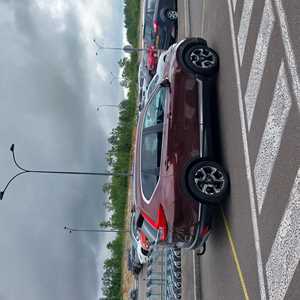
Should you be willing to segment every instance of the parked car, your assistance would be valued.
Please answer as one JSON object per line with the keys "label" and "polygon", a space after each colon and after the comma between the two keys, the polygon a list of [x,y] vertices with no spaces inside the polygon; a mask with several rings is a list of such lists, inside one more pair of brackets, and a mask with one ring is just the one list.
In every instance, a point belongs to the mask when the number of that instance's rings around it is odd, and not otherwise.
{"label": "parked car", "polygon": [[166,54],[162,80],[157,83],[138,121],[135,156],[135,199],[136,223],[137,229],[145,233],[151,243],[182,248],[190,248],[205,247],[205,243],[209,235],[216,206],[226,197],[229,187],[229,178],[224,168],[220,165],[216,151],[216,133],[214,128],[217,112],[214,107],[216,100],[215,86],[219,64],[219,59],[217,54],[213,49],[209,48],[205,40],[198,38],[190,38],[177,43],[168,50]]}
{"label": "parked car", "polygon": [[147,50],[147,67],[150,75],[153,76],[155,74],[158,60],[158,54],[157,50],[154,45],[150,45]]}
{"label": "parked car", "polygon": [[[162,81],[164,72],[165,65],[166,61],[167,54],[165,51],[161,53],[159,57],[156,69],[156,73],[148,84],[147,88],[145,92],[145,96],[144,103],[145,104],[149,102],[148,101],[151,95],[154,91],[158,83],[158,82]],[[144,104],[143,106],[142,108],[144,108]]]}
{"label": "parked car", "polygon": [[151,45],[154,45],[154,34],[153,21],[155,8],[156,0],[146,0],[144,1],[143,14],[143,30],[143,48],[146,48]]}
{"label": "parked car", "polygon": [[132,213],[130,224],[130,232],[132,243],[135,249],[136,249],[136,253],[140,264],[145,264],[148,262],[150,253],[150,241],[147,246],[147,240],[148,240],[147,236],[145,236],[144,232],[141,232],[137,225],[136,218],[136,214],[137,213],[133,212]]}
{"label": "parked car", "polygon": [[139,101],[138,105],[139,111],[143,108],[145,104],[145,100],[148,87],[150,82],[152,78],[150,75],[146,66],[146,63],[144,59],[144,57],[143,55],[139,66],[138,76],[139,90]]}
{"label": "parked car", "polygon": [[157,0],[155,4],[154,14],[153,19],[153,23],[155,46],[158,49],[168,49],[170,45],[176,42],[177,36],[178,19],[177,8],[177,0]]}
{"label": "parked car", "polygon": [[128,270],[134,274],[134,275],[138,275],[140,272],[142,268],[142,264],[141,264],[137,254],[137,252],[136,248],[133,244],[128,252]]}
{"label": "parked car", "polygon": [[129,299],[132,300],[137,300],[138,298],[138,289],[136,288],[134,289],[130,289],[129,294]]}

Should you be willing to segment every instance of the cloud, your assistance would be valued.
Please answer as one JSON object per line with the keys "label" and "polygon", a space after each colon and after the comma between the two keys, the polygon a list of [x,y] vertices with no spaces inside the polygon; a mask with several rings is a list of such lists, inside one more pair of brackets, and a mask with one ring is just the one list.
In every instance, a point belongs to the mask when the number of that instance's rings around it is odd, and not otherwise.
{"label": "cloud", "polygon": [[[105,154],[109,146],[107,142],[108,134],[117,121],[117,113],[113,110],[102,115],[96,111],[96,104],[106,101],[117,103],[122,100],[123,93],[118,84],[111,86],[99,76],[97,66],[101,64],[102,76],[109,70],[116,74],[118,70],[117,62],[123,54],[116,52],[112,53],[106,52],[99,57],[95,56],[95,45],[91,44],[92,37],[103,38],[107,44],[118,45],[122,44],[122,4],[117,1],[106,0],[80,1],[55,0],[47,1],[16,0],[0,2],[0,37],[3,45],[0,58],[0,77],[1,107],[0,130],[1,139],[0,152],[0,183],[4,183],[17,172],[12,164],[9,149],[11,143],[16,143],[16,157],[24,167],[37,170],[102,171],[106,169]],[[97,299],[99,288],[99,265],[106,254],[105,248],[101,243],[102,237],[98,235],[76,234],[69,235],[62,230],[65,225],[82,226],[95,226],[105,214],[103,204],[105,196],[101,190],[101,186],[108,178],[92,177],[26,174],[17,178],[7,190],[0,211],[0,259],[1,269],[7,272],[0,272],[0,299],[13,300],[21,297],[25,300],[72,299]],[[114,39],[109,38],[114,31]]]}

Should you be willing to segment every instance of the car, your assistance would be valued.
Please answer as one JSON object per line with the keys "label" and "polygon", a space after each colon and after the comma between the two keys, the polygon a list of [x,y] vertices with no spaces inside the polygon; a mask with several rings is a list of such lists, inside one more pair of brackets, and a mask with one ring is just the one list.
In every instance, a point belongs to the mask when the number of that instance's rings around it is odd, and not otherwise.
{"label": "car", "polygon": [[127,266],[128,264],[128,270],[134,274],[134,275],[138,275],[143,267],[138,257],[136,248],[133,244],[128,252],[128,261]]}
{"label": "car", "polygon": [[143,19],[142,26],[143,26],[142,30],[143,34],[142,38],[143,42],[143,48],[147,48],[149,46],[154,44],[154,34],[153,21],[155,8],[156,0],[145,0],[144,3],[142,21]]}
{"label": "car", "polygon": [[136,249],[136,254],[138,258],[139,263],[142,265],[147,263],[148,262],[151,251],[150,246],[151,248],[150,241],[148,244],[148,240],[147,236],[145,236],[144,232],[142,232],[138,229],[136,221],[136,214],[133,210],[131,217],[130,226],[130,234],[132,242],[133,247]]}
{"label": "car", "polygon": [[158,61],[156,69],[156,72],[151,80],[148,84],[147,88],[145,92],[144,105],[141,107],[143,108],[148,101],[155,88],[157,85],[157,83],[161,81],[163,77],[165,64],[166,62],[167,52],[163,51],[160,55]]}
{"label": "car", "polygon": [[138,289],[136,288],[132,289],[130,289],[129,294],[129,299],[132,300],[137,300],[138,298]]}
{"label": "car", "polygon": [[138,109],[139,111],[144,107],[145,103],[146,93],[150,82],[152,78],[149,73],[144,60],[144,56],[143,55],[139,66],[138,79],[138,90],[139,94]]}
{"label": "car", "polygon": [[157,0],[155,4],[154,14],[153,19],[153,26],[155,45],[156,49],[168,49],[170,45],[176,42],[177,36],[178,17],[177,10],[177,0]]}
{"label": "car", "polygon": [[152,78],[149,74],[147,67],[147,57],[146,53],[143,52],[141,55],[141,58],[139,66],[138,75],[138,88],[141,88],[143,85],[144,81],[145,81],[149,84]]}
{"label": "car", "polygon": [[158,56],[158,52],[154,45],[149,45],[147,49],[147,67],[150,75],[153,76],[155,74],[158,60],[159,54]]}
{"label": "car", "polygon": [[187,38],[172,46],[166,53],[163,76],[157,83],[139,118],[137,127],[134,163],[135,217],[137,230],[143,232],[152,244],[158,244],[163,246],[193,249],[204,249],[201,254],[205,253],[205,244],[210,233],[216,208],[226,197],[229,191],[229,176],[220,162],[218,151],[218,146],[216,96],[216,83],[219,64],[219,58],[217,52],[208,46],[207,42],[201,38]]}

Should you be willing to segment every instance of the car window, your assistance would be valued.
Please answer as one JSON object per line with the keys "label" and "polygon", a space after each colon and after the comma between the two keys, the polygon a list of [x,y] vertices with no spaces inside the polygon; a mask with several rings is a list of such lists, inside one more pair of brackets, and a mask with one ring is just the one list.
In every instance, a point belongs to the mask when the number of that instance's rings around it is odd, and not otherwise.
{"label": "car window", "polygon": [[145,113],[143,130],[142,134],[141,157],[141,180],[143,193],[146,199],[150,199],[153,192],[159,179],[159,174],[161,157],[161,153],[163,132],[164,108],[165,104],[166,90],[162,87],[152,98],[147,108]]}
{"label": "car window", "polygon": [[150,101],[150,103],[145,114],[144,123],[144,129],[147,128],[154,126],[158,124],[163,123],[164,111],[166,93],[166,89],[162,88],[158,90],[158,91],[153,97]]}
{"label": "car window", "polygon": [[157,84],[159,77],[158,75],[155,75],[151,81],[148,87],[148,95],[150,96],[153,92]]}

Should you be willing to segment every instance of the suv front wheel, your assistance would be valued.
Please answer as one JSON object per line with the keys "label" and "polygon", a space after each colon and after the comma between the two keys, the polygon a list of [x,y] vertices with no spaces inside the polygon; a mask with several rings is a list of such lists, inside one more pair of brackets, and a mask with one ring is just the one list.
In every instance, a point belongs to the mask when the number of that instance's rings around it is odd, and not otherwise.
{"label": "suv front wheel", "polygon": [[182,57],[183,63],[188,69],[194,73],[205,76],[211,76],[215,74],[218,70],[219,66],[219,58],[217,53],[206,45],[201,43],[193,43],[186,45],[182,52]]}

